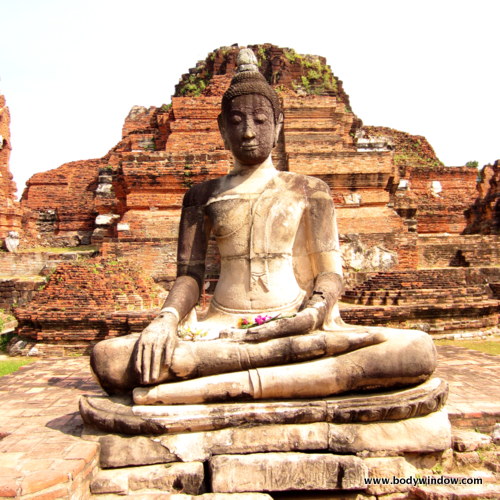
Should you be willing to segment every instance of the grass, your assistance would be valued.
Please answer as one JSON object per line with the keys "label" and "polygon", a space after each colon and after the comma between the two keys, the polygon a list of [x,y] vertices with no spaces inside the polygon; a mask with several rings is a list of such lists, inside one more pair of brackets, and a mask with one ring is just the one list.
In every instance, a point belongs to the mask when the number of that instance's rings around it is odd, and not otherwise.
{"label": "grass", "polygon": [[485,353],[495,355],[500,355],[500,337],[495,340],[435,340],[436,345],[441,345],[462,347],[479,351]]}
{"label": "grass", "polygon": [[22,366],[29,364],[37,360],[34,358],[24,357],[22,358],[16,358],[12,359],[0,360],[0,376],[7,375],[16,371]]}

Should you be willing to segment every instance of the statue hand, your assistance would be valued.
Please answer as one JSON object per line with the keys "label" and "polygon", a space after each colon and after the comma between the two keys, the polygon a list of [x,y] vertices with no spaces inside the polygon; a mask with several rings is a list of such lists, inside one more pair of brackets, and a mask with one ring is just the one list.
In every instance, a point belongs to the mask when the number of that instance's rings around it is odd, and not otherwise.
{"label": "statue hand", "polygon": [[305,334],[318,328],[322,325],[326,314],[326,303],[317,301],[314,305],[310,305],[292,317],[278,319],[250,329],[236,329],[221,331],[220,338],[231,338],[235,340],[250,342],[260,342],[276,338]]}
{"label": "statue hand", "polygon": [[167,313],[159,316],[146,327],[141,334],[137,342],[135,350],[135,368],[140,377],[141,384],[151,384],[159,381],[161,369],[170,365],[177,338],[177,328],[178,322],[176,317],[172,314]]}

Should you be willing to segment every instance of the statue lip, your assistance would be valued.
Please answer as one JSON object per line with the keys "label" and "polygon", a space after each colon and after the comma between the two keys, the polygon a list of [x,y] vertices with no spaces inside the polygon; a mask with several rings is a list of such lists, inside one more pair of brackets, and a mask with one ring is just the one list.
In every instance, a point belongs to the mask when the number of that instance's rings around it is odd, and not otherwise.
{"label": "statue lip", "polygon": [[246,150],[254,150],[258,148],[258,144],[250,144],[246,145],[242,145],[241,148],[241,149]]}

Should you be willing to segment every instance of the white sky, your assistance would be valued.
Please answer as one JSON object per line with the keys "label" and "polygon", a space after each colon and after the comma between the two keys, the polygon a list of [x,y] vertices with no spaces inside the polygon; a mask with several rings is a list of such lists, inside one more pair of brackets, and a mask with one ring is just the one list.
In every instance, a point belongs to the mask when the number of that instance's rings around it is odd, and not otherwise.
{"label": "white sky", "polygon": [[12,153],[10,167],[21,194],[26,180],[35,173],[55,168],[68,161],[101,157],[120,140],[123,121],[133,105],[152,106],[169,102],[180,76],[215,48],[236,43],[242,45],[268,42],[300,52],[325,56],[334,73],[343,81],[354,112],[368,125],[386,126],[427,137],[442,162],[451,167],[476,159],[481,166],[500,158],[500,39],[499,34],[500,0],[421,0],[414,2],[399,0],[376,0],[294,2],[290,0],[213,1],[123,0],[0,0],[0,91],[5,95],[11,114]]}

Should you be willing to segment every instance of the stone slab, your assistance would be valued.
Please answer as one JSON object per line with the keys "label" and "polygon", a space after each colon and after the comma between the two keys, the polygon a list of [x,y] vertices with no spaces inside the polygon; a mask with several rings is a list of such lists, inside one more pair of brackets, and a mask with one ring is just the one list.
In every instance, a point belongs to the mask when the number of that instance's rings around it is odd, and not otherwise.
{"label": "stone slab", "polygon": [[[402,478],[415,477],[418,471],[414,466],[409,463],[402,457],[374,457],[363,459],[364,463],[368,468],[368,474],[370,478]],[[374,495],[385,495],[393,493],[405,492],[411,489],[411,484],[402,483],[400,484],[371,484],[366,487],[366,493]]]}
{"label": "stone slab", "polygon": [[285,424],[323,422],[339,423],[360,422],[370,422],[384,420],[397,420],[429,414],[443,407],[448,393],[447,383],[438,378],[433,378],[415,387],[382,393],[358,394],[314,400],[305,400],[183,405],[170,405],[132,406],[116,402],[109,398],[84,397],[80,398],[80,412],[85,422],[107,432],[135,435],[175,433],[211,430],[248,425]]}
{"label": "stone slab", "polygon": [[498,500],[500,497],[500,485],[494,484],[471,485],[465,484],[452,485],[449,484],[445,485],[438,485],[418,486],[411,489],[411,492],[416,499],[429,500],[459,500],[482,499],[480,500],[493,499]]}
{"label": "stone slab", "polygon": [[[101,468],[111,468],[148,465],[173,462],[177,461],[176,455],[169,453],[167,449],[159,443],[145,436],[123,437],[112,435],[109,435],[99,438],[100,448],[100,453],[99,462]],[[186,462],[191,460],[182,460]]]}
{"label": "stone slab", "polygon": [[488,435],[481,433],[468,430],[454,429],[452,435],[453,449],[459,452],[474,451],[482,447],[488,446],[492,441],[492,437]]}
{"label": "stone slab", "polygon": [[377,452],[391,452],[395,454],[406,453],[432,453],[451,448],[451,427],[446,410],[442,410],[425,416],[393,422],[378,422],[362,424],[329,424],[328,438],[329,442],[329,450],[335,453],[356,453],[364,451]]}
{"label": "stone slab", "polygon": [[328,450],[328,423],[313,423],[311,424],[269,425],[241,428],[232,428],[206,432],[188,433],[173,435],[167,435],[160,437],[160,443],[180,460],[185,461],[206,461],[213,455],[228,454],[301,451]]}
{"label": "stone slab", "polygon": [[368,470],[362,459],[355,457],[327,454],[309,454],[293,453],[276,453],[237,455],[221,455],[210,458],[209,464],[211,475],[211,491],[233,493],[255,491],[283,491],[334,490],[341,489],[345,490],[364,489]]}
{"label": "stone slab", "polygon": [[[125,497],[131,500],[273,500],[269,494],[263,493],[239,493],[235,494],[227,493],[207,493],[199,495],[191,495],[176,493],[141,492],[136,494],[129,494]],[[117,494],[100,494],[97,498],[100,500],[122,500],[125,496]],[[376,500],[372,497],[368,498],[364,497],[358,499],[353,497],[352,500]],[[327,500],[331,500],[329,496]]]}
{"label": "stone slab", "polygon": [[311,451],[355,454],[362,452],[399,454],[404,453],[435,453],[449,448],[451,444],[450,426],[446,412],[443,410],[426,416],[392,422],[341,424],[330,424],[323,422],[308,424],[269,425],[238,428],[230,428],[213,431],[185,433],[158,436],[126,437],[114,435],[99,437],[101,446],[100,463],[102,468],[119,467],[156,463],[206,461],[212,456],[224,454],[238,454],[276,452]]}
{"label": "stone slab", "polygon": [[113,494],[126,495],[143,490],[154,490],[166,492],[196,495],[202,492],[204,480],[204,471],[203,464],[199,462],[175,463],[168,466],[162,465],[155,465],[115,469],[100,470],[93,479],[90,485],[90,490],[93,495],[100,494]]}

